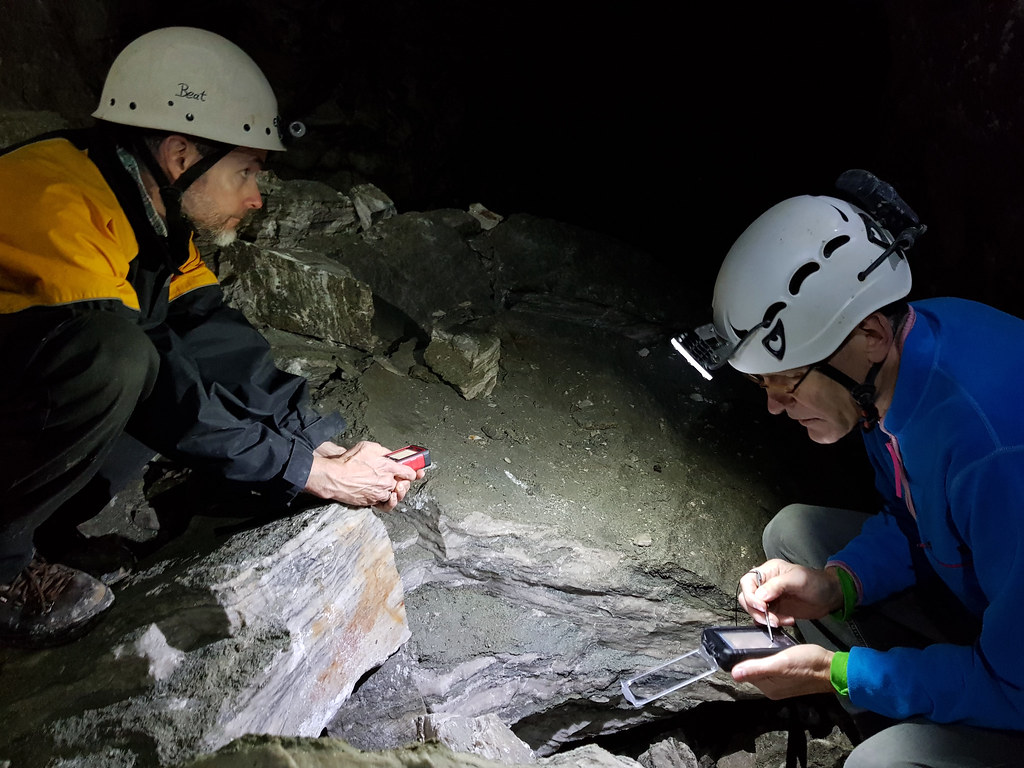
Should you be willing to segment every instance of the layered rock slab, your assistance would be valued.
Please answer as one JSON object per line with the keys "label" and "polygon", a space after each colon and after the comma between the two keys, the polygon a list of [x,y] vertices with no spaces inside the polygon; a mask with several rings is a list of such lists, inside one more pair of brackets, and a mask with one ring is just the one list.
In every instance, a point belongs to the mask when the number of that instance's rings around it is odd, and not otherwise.
{"label": "layered rock slab", "polygon": [[52,764],[50,760],[73,756],[75,766],[172,765],[214,750],[247,733],[317,737],[362,676],[392,655],[409,638],[402,589],[386,530],[372,512],[329,505],[234,533],[221,541],[210,519],[198,523],[212,529],[185,537],[192,547],[207,540],[211,545],[207,552],[182,551],[153,564],[117,590],[117,599],[108,616],[85,638],[70,645],[37,652],[3,651],[5,695],[0,708],[7,746],[0,746],[0,757],[25,768]]}

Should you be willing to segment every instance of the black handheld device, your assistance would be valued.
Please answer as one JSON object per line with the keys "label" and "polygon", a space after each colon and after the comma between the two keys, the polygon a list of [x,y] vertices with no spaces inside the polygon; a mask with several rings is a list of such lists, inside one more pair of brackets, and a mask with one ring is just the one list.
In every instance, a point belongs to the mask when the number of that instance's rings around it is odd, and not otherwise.
{"label": "black handheld device", "polygon": [[759,658],[771,655],[798,644],[791,636],[776,628],[771,637],[763,626],[718,626],[704,629],[701,638],[701,646],[704,652],[712,658],[722,670],[727,671],[741,661],[750,658]]}

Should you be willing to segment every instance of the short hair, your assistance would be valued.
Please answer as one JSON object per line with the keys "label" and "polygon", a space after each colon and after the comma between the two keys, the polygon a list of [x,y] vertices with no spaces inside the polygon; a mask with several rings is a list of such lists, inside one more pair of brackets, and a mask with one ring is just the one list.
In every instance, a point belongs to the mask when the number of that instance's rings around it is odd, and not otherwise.
{"label": "short hair", "polygon": [[173,135],[181,135],[194,144],[201,157],[205,157],[216,151],[223,149],[223,145],[216,142],[177,132],[162,130],[143,129],[139,132],[141,142],[151,153],[155,157],[160,146],[167,137]]}
{"label": "short hair", "polygon": [[[148,167],[150,159],[155,158],[160,145],[169,135],[182,135],[194,144],[201,157],[205,157],[216,151],[223,150],[226,145],[180,132],[128,126],[101,120],[97,122],[97,128],[116,145],[128,151]],[[140,155],[148,151],[149,159]]]}
{"label": "short hair", "polygon": [[882,314],[890,323],[893,329],[894,335],[898,335],[909,315],[910,309],[908,302],[903,298],[877,309],[876,312]]}

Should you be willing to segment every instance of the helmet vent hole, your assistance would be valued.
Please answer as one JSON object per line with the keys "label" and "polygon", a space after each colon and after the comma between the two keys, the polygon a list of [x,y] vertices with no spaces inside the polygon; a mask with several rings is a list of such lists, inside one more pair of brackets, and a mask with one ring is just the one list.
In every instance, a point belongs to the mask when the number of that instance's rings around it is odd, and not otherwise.
{"label": "helmet vent hole", "polygon": [[135,102],[130,102],[129,104],[129,108],[130,110],[134,110],[138,107],[137,106]]}
{"label": "helmet vent hole", "polygon": [[796,296],[799,292],[804,281],[812,274],[818,271],[820,267],[817,263],[809,262],[798,269],[791,279],[789,286],[789,290],[790,294]]}
{"label": "helmet vent hole", "polygon": [[251,130],[251,126],[248,124],[244,124],[243,126],[243,130],[246,132],[248,132]]}
{"label": "helmet vent hole", "polygon": [[192,122],[194,119],[194,115],[191,113],[186,113],[185,117],[187,121]]}
{"label": "helmet vent hole", "polygon": [[109,106],[114,106],[116,104],[116,100],[115,98],[111,98],[109,104],[111,105]]}
{"label": "helmet vent hole", "polygon": [[849,242],[851,238],[847,235],[843,235],[834,238],[826,243],[823,249],[823,255],[825,259],[830,258],[837,249]]}
{"label": "helmet vent hole", "polygon": [[174,102],[173,100],[169,100],[167,103],[168,108],[169,107],[173,107],[174,106]]}
{"label": "helmet vent hole", "polygon": [[834,210],[840,215],[844,222],[849,222],[850,220],[846,213],[837,207],[833,205]]}
{"label": "helmet vent hole", "polygon": [[775,302],[767,308],[764,314],[763,320],[761,325],[765,327],[769,326],[780,311],[786,307],[786,302]]}

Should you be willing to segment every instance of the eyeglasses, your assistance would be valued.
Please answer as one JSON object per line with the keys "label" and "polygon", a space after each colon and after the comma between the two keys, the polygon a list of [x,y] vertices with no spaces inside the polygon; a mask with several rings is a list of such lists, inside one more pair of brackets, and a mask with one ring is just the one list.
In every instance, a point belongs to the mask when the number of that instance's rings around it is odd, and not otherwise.
{"label": "eyeglasses", "polygon": [[[826,375],[833,377],[833,373],[837,373],[831,366],[831,362],[843,349],[853,336],[852,331],[837,349],[825,359],[819,362],[809,365],[805,371],[798,375],[768,374],[767,379],[764,375],[743,373],[744,377],[766,390],[770,387],[783,387],[782,394],[788,396],[794,395],[799,387],[812,371],[824,368]],[[781,379],[785,381],[796,380],[790,385],[786,386],[784,382],[771,382],[770,378]]]}
{"label": "eyeglasses", "polygon": [[[757,385],[761,388],[766,390],[772,387],[783,387],[782,394],[788,396],[795,394],[797,390],[811,372],[815,370],[819,364],[815,364],[808,367],[803,373],[798,376],[781,376],[777,374],[770,374],[768,379],[764,375],[743,373],[743,376]],[[795,379],[795,382],[787,386],[782,383],[778,383],[769,380],[769,378],[790,380]]]}

